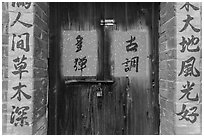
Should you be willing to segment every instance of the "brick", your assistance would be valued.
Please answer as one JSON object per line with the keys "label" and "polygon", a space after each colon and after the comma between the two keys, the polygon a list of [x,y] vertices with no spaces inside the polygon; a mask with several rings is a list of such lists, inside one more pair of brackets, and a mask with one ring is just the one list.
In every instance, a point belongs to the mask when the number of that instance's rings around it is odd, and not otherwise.
{"label": "brick", "polygon": [[168,81],[167,83],[168,93],[168,100],[173,101],[174,100],[174,96],[177,91],[176,90],[176,84],[177,83]]}
{"label": "brick", "polygon": [[163,89],[167,89],[167,81],[163,80],[159,80],[159,88]]}
{"label": "brick", "polygon": [[7,57],[8,55],[8,46],[7,45],[3,45],[2,48],[2,57]]}
{"label": "brick", "polygon": [[166,21],[166,29],[169,30],[173,28],[175,28],[176,24],[176,17],[174,17],[169,20],[168,21],[167,23]]}
{"label": "brick", "polygon": [[159,79],[162,80],[167,80],[167,74],[168,76],[167,71],[168,70],[162,70],[164,71],[159,71]]}
{"label": "brick", "polygon": [[8,89],[8,81],[2,81],[2,89],[3,91],[7,91]]}
{"label": "brick", "polygon": [[2,38],[2,44],[8,44],[9,38],[9,36],[8,35],[4,35],[3,33]]}
{"label": "brick", "polygon": [[176,27],[172,27],[172,28],[166,30],[166,34],[168,39],[173,38],[171,37],[176,37],[177,31]]}
{"label": "brick", "polygon": [[2,14],[2,24],[8,24],[9,20],[9,15],[8,11],[3,11]]}
{"label": "brick", "polygon": [[7,11],[8,9],[8,2],[2,2],[2,11]]}
{"label": "brick", "polygon": [[2,78],[4,79],[8,78],[8,68],[2,67]]}
{"label": "brick", "polygon": [[159,43],[159,52],[162,52],[166,50],[167,48],[167,42],[162,42],[164,43]]}
{"label": "brick", "polygon": [[34,24],[38,26],[39,28],[48,33],[48,27],[47,23],[46,23],[39,18],[39,17],[35,15],[34,18]]}
{"label": "brick", "polygon": [[162,35],[160,35],[159,39],[159,43],[163,43],[163,42],[167,41],[166,33]]}
{"label": "brick", "polygon": [[8,57],[2,57],[2,66],[4,67],[8,67]]}
{"label": "brick", "polygon": [[34,55],[32,55],[36,58],[41,58],[41,50],[42,52],[41,46],[42,40],[41,40],[38,38],[34,37],[34,46],[35,44],[34,49]]}
{"label": "brick", "polygon": [[48,107],[44,106],[40,106],[42,107],[38,109],[34,109],[33,120],[33,122],[35,122],[39,120],[42,116],[46,114],[46,108]]}
{"label": "brick", "polygon": [[167,70],[161,70],[163,71],[159,71],[159,79],[162,80],[160,79],[164,80],[167,80]]}
{"label": "brick", "polygon": [[176,76],[177,78],[176,71],[172,70],[168,70],[168,72],[167,79],[171,81],[176,81]]}
{"label": "brick", "polygon": [[41,68],[46,69],[48,66],[47,61],[45,60],[35,58],[34,61],[34,67],[39,68]]}
{"label": "brick", "polygon": [[168,90],[166,89],[161,89],[160,87],[159,92],[160,96],[165,99],[169,98],[168,97]]}
{"label": "brick", "polygon": [[173,112],[174,114],[175,111],[174,104],[175,106],[174,101],[171,101],[167,100],[166,102],[166,106],[167,110]]}
{"label": "brick", "polygon": [[34,13],[40,18],[41,18],[42,12],[43,12],[41,8],[36,4],[34,4]]}
{"label": "brick", "polygon": [[42,40],[46,42],[48,42],[48,34],[46,32],[42,31]]}
{"label": "brick", "polygon": [[42,13],[41,19],[48,24],[48,15],[43,12]]}
{"label": "brick", "polygon": [[8,35],[8,24],[2,24],[2,34],[4,35]]}
{"label": "brick", "polygon": [[177,48],[177,38],[173,37],[172,37],[168,39],[167,42],[167,48],[170,49]]}
{"label": "brick", "polygon": [[2,102],[7,102],[7,100],[8,92],[6,91],[2,91]]}
{"label": "brick", "polygon": [[163,52],[159,53],[159,60],[162,61],[167,59],[167,52]]}
{"label": "brick", "polygon": [[173,50],[168,50],[167,55],[167,60],[172,59],[176,59],[177,57],[177,53],[176,49],[171,49]]}
{"label": "brick", "polygon": [[166,70],[167,68],[167,62],[168,61],[164,60],[160,62],[159,63],[159,70]]}
{"label": "brick", "polygon": [[172,2],[168,2],[166,8],[166,14],[165,15],[161,17],[160,22],[161,20],[161,26],[163,24],[175,16],[175,9],[174,4],[176,4]]}
{"label": "brick", "polygon": [[167,63],[167,68],[168,70],[172,70],[176,71],[177,67],[177,60],[173,59],[174,60],[168,60]]}
{"label": "brick", "polygon": [[42,38],[41,37],[42,33],[41,35],[41,30],[38,26],[34,25],[34,36],[38,38]]}
{"label": "brick", "polygon": [[48,4],[45,2],[36,2],[36,3],[45,13],[46,14],[48,15]]}
{"label": "brick", "polygon": [[166,106],[167,100],[161,97],[160,98],[160,104],[161,108],[162,108],[166,109],[167,105]]}
{"label": "brick", "polygon": [[36,78],[43,78],[48,77],[47,70],[46,69],[42,69],[34,68],[33,73],[33,77]]}
{"label": "brick", "polygon": [[7,113],[7,103],[2,103],[2,113]]}

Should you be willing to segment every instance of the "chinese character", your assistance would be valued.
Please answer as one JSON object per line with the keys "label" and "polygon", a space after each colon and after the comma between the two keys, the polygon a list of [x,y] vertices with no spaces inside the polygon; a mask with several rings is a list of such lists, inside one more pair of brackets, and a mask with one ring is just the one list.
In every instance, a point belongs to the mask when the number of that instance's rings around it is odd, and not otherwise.
{"label": "chinese character", "polygon": [[190,21],[194,19],[194,18],[189,15],[187,15],[187,19],[186,19],[182,21],[186,23],[185,24],[183,28],[178,32],[180,32],[184,31],[188,26],[189,25],[190,25],[192,29],[196,32],[199,32],[201,30],[197,28],[195,28],[192,24],[191,26]]}
{"label": "chinese character", "polygon": [[[184,74],[185,77],[189,75],[191,76],[192,75],[196,77],[200,76],[200,72],[194,67],[195,59],[195,57],[191,57],[185,61],[182,61],[182,65],[181,70],[178,76],[180,76],[183,72]],[[193,68],[194,68],[196,73],[193,72]],[[191,62],[192,60],[192,64]]]}
{"label": "chinese character", "polygon": [[17,98],[20,102],[21,100],[21,94],[23,94],[23,95],[26,99],[30,99],[31,97],[31,96],[25,93],[21,90],[21,88],[26,87],[28,86],[24,85],[21,85],[21,82],[19,82],[19,85],[15,87],[12,88],[15,90],[17,90],[16,94],[12,97],[10,98],[12,99],[16,97],[17,95]]}
{"label": "chinese character", "polygon": [[[17,46],[15,47],[23,50],[26,52],[28,52],[30,50],[29,47],[29,38],[30,34],[28,33],[24,33],[20,35],[13,34],[12,45],[12,49],[14,52],[14,47]],[[25,36],[25,40],[21,37],[24,36]],[[16,36],[18,40],[15,40]]]}
{"label": "chinese character", "polygon": [[19,57],[18,57],[12,61],[18,64],[14,64],[15,70],[18,70],[16,71],[11,72],[15,75],[20,74],[20,80],[22,77],[22,73],[27,72],[28,74],[28,70],[25,70],[27,66],[27,64],[28,63],[24,62],[27,58],[25,56],[24,54],[22,58],[21,59],[21,61]]}
{"label": "chinese character", "polygon": [[193,10],[199,10],[199,8],[193,5],[188,2],[187,2],[179,9],[183,9],[185,6],[186,11],[189,11],[189,7],[190,5],[192,9],[193,7]]}
{"label": "chinese character", "polygon": [[187,51],[192,52],[198,52],[200,49],[198,45],[197,48],[191,49],[189,49],[189,45],[190,46],[198,44],[199,40],[199,38],[198,37],[194,37],[194,35],[192,35],[190,40],[190,38],[188,38],[188,42],[185,38],[185,37],[182,36],[182,41],[183,42],[179,43],[182,47],[183,48],[179,51],[184,52],[187,46]]}
{"label": "chinese character", "polygon": [[[195,113],[197,109],[197,107],[193,107],[188,110],[187,108],[186,110],[186,105],[184,104],[183,103],[182,110],[180,113],[175,113],[179,116],[180,116],[182,117],[178,120],[182,120],[185,119],[186,121],[190,121],[192,123],[196,122],[197,118],[198,115],[199,117],[199,114],[197,113]],[[193,112],[189,114],[189,110],[192,111],[193,111]],[[194,119],[191,119],[192,118]]]}
{"label": "chinese character", "polygon": [[195,84],[193,81],[191,85],[189,81],[187,81],[187,85],[183,85],[183,87],[184,89],[180,91],[185,94],[180,98],[178,99],[180,100],[186,96],[187,96],[187,99],[193,101],[198,101],[198,93],[195,98],[193,98],[189,97],[191,92],[190,91],[194,88],[192,87],[196,85]]}
{"label": "chinese character", "polygon": [[126,46],[126,50],[127,52],[132,51],[136,52],[138,47],[138,45],[135,41],[133,44],[133,42],[135,39],[136,38],[131,36],[131,39],[125,42],[128,43],[130,43]]}
{"label": "chinese character", "polygon": [[77,41],[77,43],[75,44],[77,47],[76,53],[77,52],[81,51],[82,45],[83,36],[82,38],[79,34],[76,39]]}
{"label": "chinese character", "polygon": [[27,9],[31,6],[31,2],[12,2],[12,7],[16,7],[14,6],[21,7],[19,6],[24,7]]}
{"label": "chinese character", "polygon": [[23,22],[19,20],[21,16],[21,13],[19,11],[18,14],[16,18],[12,24],[11,23],[11,27],[15,25],[16,22],[18,22],[22,24],[24,26],[28,28],[29,28],[34,25]]}
{"label": "chinese character", "polygon": [[122,65],[125,65],[125,72],[130,71],[131,71],[132,68],[135,68],[137,73],[138,71],[138,67],[139,57],[134,57],[129,60],[128,58],[126,58],[126,62],[122,63]]}
{"label": "chinese character", "polygon": [[10,123],[16,125],[14,126],[20,125],[22,127],[25,123],[25,125],[29,126],[29,124],[26,120],[27,118],[26,114],[28,114],[24,111],[27,111],[29,108],[29,106],[24,106],[20,108],[21,107],[12,106],[13,110],[11,114],[10,121]]}
{"label": "chinese character", "polygon": [[75,58],[75,62],[74,60],[75,66],[74,64],[75,71],[79,70],[83,71],[83,69],[87,67],[86,66],[87,61],[86,56],[82,58]]}

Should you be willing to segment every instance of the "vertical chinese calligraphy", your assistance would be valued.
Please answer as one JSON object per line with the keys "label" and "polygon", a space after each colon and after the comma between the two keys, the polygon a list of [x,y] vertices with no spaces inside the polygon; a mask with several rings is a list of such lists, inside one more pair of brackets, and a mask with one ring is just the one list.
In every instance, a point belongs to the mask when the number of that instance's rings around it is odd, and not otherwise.
{"label": "vertical chinese calligraphy", "polygon": [[[134,69],[135,67],[135,72],[138,72],[138,66],[139,58],[138,56],[134,56],[136,57],[132,57],[131,59],[126,58],[126,61],[121,64],[125,66],[124,71],[125,69],[125,72],[131,71],[133,67]],[[136,52],[138,47],[138,44],[135,42],[136,38],[132,36],[131,36],[130,40],[128,40],[125,42],[129,44],[126,46],[126,51],[129,52],[131,51]]]}
{"label": "vertical chinese calligraphy", "polygon": [[[31,114],[28,114],[30,110],[30,102],[32,97],[30,93],[32,91],[29,91],[31,86],[26,82],[26,78],[31,77],[30,75],[32,70],[28,67],[33,63],[30,61],[28,61],[28,56],[32,56],[32,54],[30,46],[31,33],[33,29],[33,24],[29,18],[26,17],[32,15],[30,9],[33,6],[31,2],[10,2],[9,5],[10,10],[9,15],[9,25],[9,33],[11,34],[9,40],[10,40],[9,45],[9,62],[11,63],[11,67],[9,67],[9,85],[8,83],[9,89],[10,89],[8,95],[9,101],[9,106],[13,109],[10,115],[10,124],[14,125],[16,127],[20,126],[18,127],[28,126],[31,122],[29,116]],[[27,103],[23,100],[30,101]],[[22,100],[24,104],[22,105]],[[14,81],[16,82],[11,82]]]}
{"label": "vertical chinese calligraphy", "polygon": [[[201,28],[199,28],[200,24],[197,24],[201,22],[197,21],[196,20],[195,15],[200,15],[200,8],[196,5],[198,4],[194,3],[186,2],[179,7],[180,12],[178,14],[182,13],[182,16],[184,13],[183,19],[180,20],[182,23],[181,29],[179,29],[178,33],[181,38],[177,40],[182,40],[178,42],[180,48],[177,52],[178,56],[182,55],[180,56],[183,58],[179,60],[181,63],[180,69],[178,71],[178,78],[182,81],[181,88],[179,92],[181,92],[181,94],[179,94],[178,101],[181,102],[182,106],[181,110],[175,114],[179,117],[179,121],[183,121],[183,120],[191,123],[192,124],[196,123],[197,120],[200,115],[198,109],[199,94],[199,90],[194,90],[195,86],[199,85],[199,83],[195,82],[195,79],[198,79],[201,75],[198,64],[199,59],[196,55],[200,55],[200,34]],[[187,101],[185,102],[182,100],[186,99]],[[196,12],[197,14],[193,13]]]}

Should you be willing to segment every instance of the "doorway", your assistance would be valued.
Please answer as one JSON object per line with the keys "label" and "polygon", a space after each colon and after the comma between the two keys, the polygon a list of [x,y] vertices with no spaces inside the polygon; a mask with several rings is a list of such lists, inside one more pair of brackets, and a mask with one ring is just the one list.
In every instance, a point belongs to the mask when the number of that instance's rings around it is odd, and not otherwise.
{"label": "doorway", "polygon": [[159,90],[158,83],[158,26],[158,22],[159,12],[158,3],[101,3],[50,3],[50,15],[49,24],[50,28],[49,69],[50,86],[49,90],[48,129],[48,134],[73,134],[84,135],[91,134],[110,135],[159,134],[159,109],[158,94]]}

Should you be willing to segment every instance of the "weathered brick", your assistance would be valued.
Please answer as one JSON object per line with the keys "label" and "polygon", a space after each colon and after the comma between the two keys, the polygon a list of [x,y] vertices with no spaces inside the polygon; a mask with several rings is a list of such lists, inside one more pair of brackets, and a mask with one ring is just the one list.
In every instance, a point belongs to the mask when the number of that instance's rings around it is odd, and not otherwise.
{"label": "weathered brick", "polygon": [[159,80],[159,88],[163,89],[167,89],[167,81],[163,80]]}
{"label": "weathered brick", "polygon": [[2,67],[2,78],[4,79],[8,78],[8,68]]}
{"label": "weathered brick", "polygon": [[8,55],[8,46],[7,45],[3,45],[2,48],[2,57],[7,57]]}
{"label": "weathered brick", "polygon": [[164,34],[160,34],[159,41],[159,43],[163,43],[163,42],[167,41],[166,33],[162,33]]}
{"label": "weathered brick", "polygon": [[160,62],[159,63],[159,70],[166,70],[167,68],[167,62],[168,61],[164,60]]}
{"label": "weathered brick", "polygon": [[35,122],[39,120],[46,112],[46,108],[48,107],[45,106],[41,106],[40,108],[35,110],[34,108],[33,121],[34,122]]}
{"label": "weathered brick", "polygon": [[2,113],[7,113],[7,103],[2,103]]}
{"label": "weathered brick", "polygon": [[166,50],[167,48],[167,42],[162,42],[164,43],[159,43],[159,52],[162,52]]}
{"label": "weathered brick", "polygon": [[168,2],[166,8],[166,14],[165,15],[161,17],[160,22],[161,20],[161,25],[168,21],[169,20],[173,17],[175,16],[175,9],[174,4],[176,4],[172,2]]}
{"label": "weathered brick", "polygon": [[176,90],[176,83],[174,82],[169,81],[167,82],[168,94],[168,100],[173,101],[174,99],[174,95],[175,95],[177,91]]}
{"label": "weathered brick", "polygon": [[40,69],[34,68],[33,73],[33,77],[36,78],[41,78],[48,77],[47,70],[45,69]]}
{"label": "weathered brick", "polygon": [[8,44],[9,38],[9,36],[7,35],[2,35],[2,44]]}
{"label": "weathered brick", "polygon": [[45,2],[36,2],[36,3],[45,13],[46,14],[48,15],[48,4]]}
{"label": "weathered brick", "polygon": [[161,97],[160,98],[160,104],[161,108],[162,108],[166,109],[167,105],[166,106],[167,100]]}
{"label": "weathered brick", "polygon": [[3,11],[2,14],[2,24],[8,24],[9,20],[9,16],[8,11]]}
{"label": "weathered brick", "polygon": [[166,80],[167,80],[167,74],[168,76],[167,71],[168,70],[161,70],[163,71],[159,71],[159,79]]}
{"label": "weathered brick", "polygon": [[48,34],[46,32],[42,31],[42,40],[46,42],[48,42]]}
{"label": "weathered brick", "polygon": [[177,47],[177,40],[176,42],[177,38],[173,37],[172,37],[168,39],[167,42],[167,47],[168,49],[172,49]]}
{"label": "weathered brick", "polygon": [[8,57],[2,57],[2,66],[7,67],[8,67]]}
{"label": "weathered brick", "polygon": [[41,30],[38,26],[34,25],[34,36],[38,38],[41,38],[42,32],[41,34]]}
{"label": "weathered brick", "polygon": [[175,37],[176,37],[177,32],[175,31],[177,31],[176,28],[177,27],[173,27],[171,28],[166,30],[167,39],[169,40],[170,38]]}
{"label": "weathered brick", "polygon": [[46,69],[48,64],[47,65],[47,61],[45,60],[40,59],[36,58],[34,60],[34,67],[39,68],[41,68]]}
{"label": "weathered brick", "polygon": [[173,112],[174,114],[175,110],[174,105],[175,107],[174,101],[167,100],[166,105],[167,110]]}
{"label": "weathered brick", "polygon": [[159,60],[162,61],[167,59],[167,52],[160,52],[159,55]]}
{"label": "weathered brick", "polygon": [[47,32],[48,32],[48,25],[37,16],[35,14],[34,19],[34,24],[35,24],[44,31]]}
{"label": "weathered brick", "polygon": [[167,60],[170,59],[176,59],[177,57],[177,53],[176,49],[170,49],[172,50],[168,50],[167,55]]}
{"label": "weathered brick", "polygon": [[3,91],[7,91],[8,89],[8,81],[2,81],[2,89]]}
{"label": "weathered brick", "polygon": [[2,11],[7,11],[8,9],[8,2],[2,2]]}
{"label": "weathered brick", "polygon": [[168,100],[168,90],[166,89],[160,89],[162,88],[159,89],[160,93],[159,91],[160,97],[162,97]]}
{"label": "weathered brick", "polygon": [[168,70],[167,79],[171,81],[176,81],[176,76],[177,78],[176,71],[172,70]]}
{"label": "weathered brick", "polygon": [[168,60],[167,63],[167,68],[168,70],[172,70],[176,71],[177,67],[177,62],[174,58],[173,60]]}

